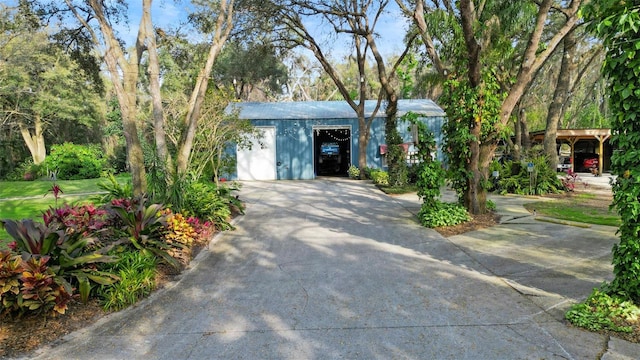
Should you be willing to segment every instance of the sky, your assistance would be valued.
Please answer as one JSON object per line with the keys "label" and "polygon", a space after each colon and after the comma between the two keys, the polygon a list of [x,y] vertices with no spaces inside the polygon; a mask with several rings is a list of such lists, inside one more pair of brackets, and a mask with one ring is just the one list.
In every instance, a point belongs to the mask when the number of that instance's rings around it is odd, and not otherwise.
{"label": "sky", "polygon": [[[378,47],[385,58],[399,54],[404,50],[403,41],[407,25],[406,20],[401,14],[399,9],[394,1],[390,1],[388,6],[389,12],[382,17],[382,21],[377,25],[376,30],[379,36]],[[152,20],[155,26],[165,29],[176,28],[187,19],[188,10],[191,6],[189,0],[154,0],[152,7]],[[142,0],[128,0],[129,24],[116,25],[115,29],[130,47],[134,44],[141,15]],[[324,42],[323,51],[330,54],[334,60],[340,61],[352,52],[347,40],[339,41],[329,39]],[[16,4],[18,0],[3,0],[9,6]],[[308,57],[313,58],[312,54],[308,52]],[[322,40],[323,36],[318,36]]]}
{"label": "sky", "polygon": [[[377,27],[377,31],[380,36],[378,46],[385,57],[398,54],[403,51],[403,42],[406,26],[406,21],[400,13],[399,9],[394,1],[390,1],[388,7],[390,13],[384,15],[383,20]],[[188,0],[177,1],[175,0],[154,0],[152,7],[152,20],[155,26],[165,29],[177,27],[181,23],[186,21],[188,10],[191,6]],[[142,4],[142,0],[128,0],[129,17],[129,25],[118,25],[116,29],[130,46],[133,44],[136,36],[140,18]],[[333,43],[332,52],[338,58],[348,55],[348,44],[339,41]],[[5,0],[4,2],[10,5],[17,3],[17,0]]]}

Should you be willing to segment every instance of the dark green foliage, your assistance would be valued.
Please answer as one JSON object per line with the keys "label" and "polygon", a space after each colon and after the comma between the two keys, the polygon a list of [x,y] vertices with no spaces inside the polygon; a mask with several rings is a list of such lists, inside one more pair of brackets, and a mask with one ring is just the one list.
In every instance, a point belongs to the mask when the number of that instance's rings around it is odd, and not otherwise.
{"label": "dark green foliage", "polygon": [[[499,164],[492,165],[492,169],[499,169],[499,177],[497,184],[493,184],[493,190],[504,194],[508,193],[524,195],[536,195],[562,192],[565,188],[560,179],[558,179],[556,171],[550,166],[546,156],[539,155],[519,161],[505,161],[501,167]],[[528,165],[531,161],[534,165],[533,172],[528,172]],[[491,189],[492,185],[487,185]]]}
{"label": "dark green foliage", "polygon": [[100,189],[107,192],[106,194],[97,195],[92,198],[98,203],[103,204],[109,203],[112,200],[116,199],[131,198],[133,197],[133,192],[132,185],[130,181],[125,184],[126,185],[121,185],[112,174],[108,174],[107,181],[100,181],[97,185]]}
{"label": "dark green foliage", "polygon": [[136,249],[142,252],[152,253],[160,259],[176,269],[180,266],[177,260],[170,256],[168,252],[174,247],[181,247],[181,244],[169,244],[165,242],[162,235],[162,231],[166,226],[166,215],[162,212],[163,206],[159,204],[146,205],[147,201],[145,197],[140,197],[129,200],[127,199],[113,200],[111,203],[110,210],[115,218],[123,225],[121,229],[126,235],[126,240]]}
{"label": "dark green foliage", "polygon": [[33,164],[33,160],[30,158],[20,164],[18,167],[14,168],[12,172],[7,175],[6,179],[12,181],[16,181],[23,180],[30,181],[35,180],[45,175],[45,168],[41,165],[37,165]]}
{"label": "dark green foliage", "polygon": [[619,229],[620,243],[614,246],[613,251],[614,279],[608,287],[609,292],[640,303],[640,240],[638,236],[640,229],[640,122],[638,117],[640,113],[640,57],[640,5],[634,2],[602,0],[588,4],[584,11],[585,18],[590,22],[590,29],[602,39],[607,49],[603,72],[607,78],[609,86],[608,92],[611,114],[611,144],[618,150],[613,153],[611,160],[611,174],[617,177],[613,185],[613,205],[620,215],[622,223]]}
{"label": "dark green foliage", "polygon": [[199,182],[191,184],[185,195],[184,212],[190,215],[213,223],[217,229],[226,230],[233,228],[229,222],[232,214],[232,207],[241,212],[242,210],[242,203],[231,193],[236,189],[223,184],[219,186],[212,182]]}
{"label": "dark green foliage", "polygon": [[121,280],[111,286],[104,286],[100,288],[99,295],[102,299],[103,305],[105,310],[119,310],[134,304],[139,300],[148,296],[155,289],[156,285],[155,279],[157,262],[156,257],[151,254],[137,251],[127,251],[122,254],[119,261],[105,268],[104,270],[118,275]]}
{"label": "dark green foliage", "polygon": [[[440,102],[444,107],[447,114],[447,121],[443,123],[444,141],[444,152],[447,157],[447,178],[460,199],[464,199],[466,194],[470,191],[473,180],[473,174],[476,170],[485,177],[488,169],[482,168],[482,158],[475,166],[471,161],[472,157],[471,143],[480,142],[481,147],[495,143],[502,134],[496,133],[494,126],[499,120],[501,104],[506,94],[500,91],[500,86],[492,73],[489,71],[482,75],[482,86],[472,87],[467,78],[467,73],[462,73],[451,77],[445,84]],[[481,187],[476,191],[486,191],[487,179],[477,179]],[[476,138],[471,131],[480,126],[480,138]],[[478,169],[472,169],[473,165]]]}
{"label": "dark green foliage", "polygon": [[418,186],[417,195],[423,200],[423,208],[427,209],[434,208],[436,202],[440,194],[440,188],[445,184],[445,173],[440,162],[435,160],[436,144],[433,133],[429,131],[425,123],[420,120],[418,115],[413,113],[407,113],[402,119],[417,127],[418,141],[416,145],[418,152],[417,158],[418,164],[413,165],[412,169],[415,174],[417,188]]}
{"label": "dark green foliage", "polygon": [[105,162],[102,156],[102,152],[99,147],[90,145],[77,145],[70,143],[64,143],[64,144],[52,146],[51,153],[46,159],[44,164],[50,170],[56,172],[58,179],[65,180],[72,180],[98,178],[101,176]]}
{"label": "dark green foliage", "polygon": [[418,217],[423,226],[431,228],[446,226],[453,226],[471,220],[471,218],[466,210],[462,205],[455,203],[446,203],[439,201],[434,201],[432,205],[428,207],[423,205],[418,215]]}
{"label": "dark green foliage", "polygon": [[404,149],[401,145],[402,143],[402,139],[396,127],[394,121],[393,126],[387,125],[386,130],[387,154],[386,153],[388,168],[388,183],[390,186],[399,187],[406,185],[408,181],[408,172],[406,160],[407,155]]}

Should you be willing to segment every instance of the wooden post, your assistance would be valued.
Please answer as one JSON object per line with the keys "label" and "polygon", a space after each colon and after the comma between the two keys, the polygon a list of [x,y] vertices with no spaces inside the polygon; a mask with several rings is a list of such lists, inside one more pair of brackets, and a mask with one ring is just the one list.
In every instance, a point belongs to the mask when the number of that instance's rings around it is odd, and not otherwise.
{"label": "wooden post", "polygon": [[603,153],[604,149],[603,145],[606,140],[611,136],[609,135],[605,135],[599,136],[601,135],[597,135],[595,136],[599,143],[599,165],[598,174],[602,176],[603,170]]}
{"label": "wooden post", "polygon": [[568,138],[568,142],[569,142],[571,150],[570,154],[571,158],[571,171],[574,172],[575,172],[575,144],[578,140],[578,138],[576,137],[572,137]]}

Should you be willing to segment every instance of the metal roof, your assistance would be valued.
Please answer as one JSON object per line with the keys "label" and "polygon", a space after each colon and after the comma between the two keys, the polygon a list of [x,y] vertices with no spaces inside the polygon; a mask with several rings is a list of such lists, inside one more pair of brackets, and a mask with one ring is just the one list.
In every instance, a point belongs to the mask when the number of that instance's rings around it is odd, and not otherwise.
{"label": "metal roof", "polygon": [[[233,108],[240,111],[239,116],[242,119],[254,120],[261,119],[294,119],[298,120],[311,119],[344,119],[355,118],[355,112],[346,101],[305,101],[301,102],[247,102],[233,103],[228,106],[227,111],[231,112]],[[399,100],[398,105],[398,116],[401,116],[408,112],[414,112],[429,117],[445,117],[445,112],[431,100],[425,99],[419,99],[417,100]],[[367,100],[365,103],[365,116],[369,117],[375,108],[376,100]],[[384,109],[385,105],[383,102],[375,117],[385,117]]]}

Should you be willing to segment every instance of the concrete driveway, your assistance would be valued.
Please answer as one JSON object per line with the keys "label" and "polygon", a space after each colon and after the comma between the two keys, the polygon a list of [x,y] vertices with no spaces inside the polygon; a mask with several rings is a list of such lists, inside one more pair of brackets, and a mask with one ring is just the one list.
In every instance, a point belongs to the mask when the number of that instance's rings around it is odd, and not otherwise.
{"label": "concrete driveway", "polygon": [[416,222],[413,214],[419,205],[416,196],[388,197],[368,183],[343,179],[324,179],[312,181],[245,182],[240,197],[247,201],[247,214],[237,222],[237,230],[218,237],[209,250],[201,253],[191,269],[179,281],[132,308],[102,319],[95,325],[65,337],[62,342],[33,354],[42,359],[480,359],[622,359],[640,355],[640,346],[567,326],[561,316],[573,300],[585,298],[592,289],[611,276],[610,252],[616,229],[601,227],[587,229],[535,221],[522,208],[520,198],[502,197],[496,200],[507,221],[500,226],[446,239]]}

